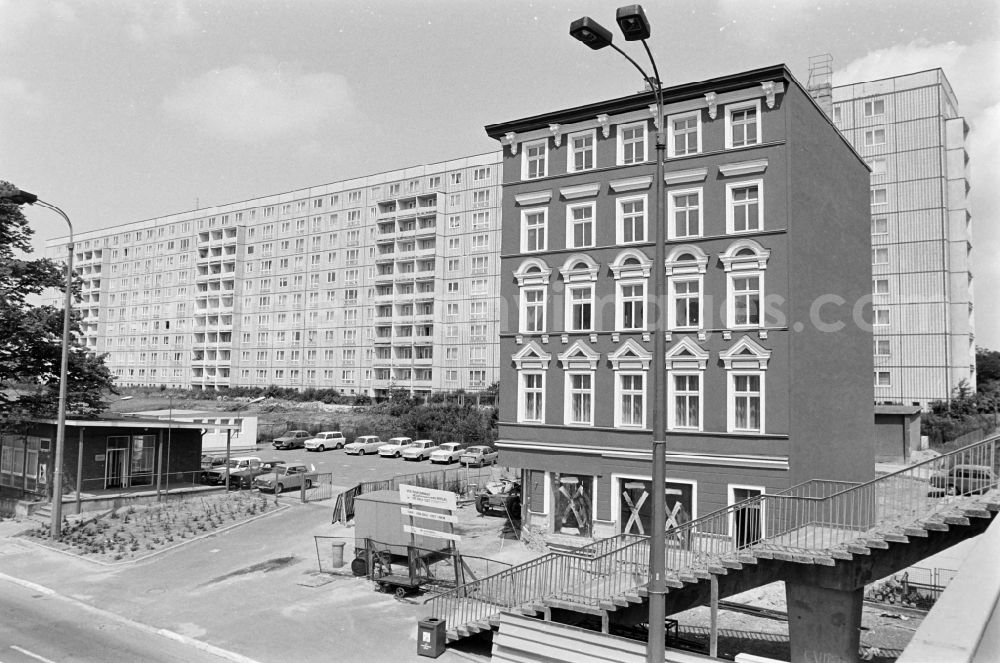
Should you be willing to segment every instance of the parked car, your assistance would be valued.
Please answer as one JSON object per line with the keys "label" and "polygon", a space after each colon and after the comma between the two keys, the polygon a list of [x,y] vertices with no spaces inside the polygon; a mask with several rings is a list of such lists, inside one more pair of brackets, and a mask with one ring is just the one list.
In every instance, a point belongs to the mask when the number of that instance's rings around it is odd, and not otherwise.
{"label": "parked car", "polygon": [[228,467],[225,463],[225,456],[222,456],[222,462],[214,465],[209,470],[203,470],[201,476],[201,482],[213,485],[225,484],[227,473],[240,469],[243,469],[249,466],[252,461],[259,461],[259,457],[230,457]]}
{"label": "parked car", "polygon": [[302,463],[291,463],[289,464],[275,465],[271,472],[257,476],[253,482],[253,486],[263,491],[273,491],[276,495],[286,490],[303,486],[307,489],[312,488],[312,479],[310,475],[315,469]]}
{"label": "parked car", "polygon": [[404,460],[408,460],[421,461],[430,458],[431,454],[439,448],[432,440],[426,439],[421,439],[415,441],[401,453]]}
{"label": "parked car", "polygon": [[930,496],[981,494],[986,492],[992,487],[997,486],[997,480],[990,466],[965,464],[958,464],[947,470],[941,470],[933,473],[930,478]]}
{"label": "parked car", "polygon": [[223,454],[203,454],[201,457],[201,468],[203,471],[212,469],[212,468],[221,466],[226,464],[227,455]]}
{"label": "parked car", "polygon": [[430,456],[430,463],[436,463],[449,464],[453,462],[458,461],[465,450],[463,445],[459,443],[450,442],[441,444]]}
{"label": "parked car", "polygon": [[413,440],[408,437],[393,437],[386,443],[379,447],[378,452],[380,456],[384,457],[399,458],[403,450],[413,444]]}
{"label": "parked car", "polygon": [[378,436],[370,435],[372,436],[362,436],[358,437],[352,442],[345,445],[344,449],[345,453],[355,455],[363,455],[367,453],[376,453],[383,444]]}
{"label": "parked car", "polygon": [[327,449],[337,449],[342,448],[346,445],[346,440],[343,434],[339,431],[328,431],[319,433],[315,436],[305,441],[304,448],[310,451],[317,451],[321,452]]}
{"label": "parked car", "polygon": [[492,465],[496,463],[498,459],[498,452],[493,448],[487,445],[477,445],[468,447],[459,458],[461,465],[474,466]]}
{"label": "parked car", "polygon": [[269,459],[267,460],[256,460],[251,462],[248,467],[234,470],[230,473],[230,489],[238,489],[251,488],[256,477],[273,472],[276,466],[286,464],[286,461],[277,459]]}
{"label": "parked car", "polygon": [[508,515],[514,519],[520,519],[521,513],[521,485],[519,481],[504,478],[499,481],[487,483],[485,487],[476,494],[476,508],[479,513],[485,515],[495,510]]}
{"label": "parked car", "polygon": [[299,447],[303,447],[306,440],[312,437],[311,434],[304,430],[292,430],[279,437],[274,439],[272,444],[275,449],[291,449]]}

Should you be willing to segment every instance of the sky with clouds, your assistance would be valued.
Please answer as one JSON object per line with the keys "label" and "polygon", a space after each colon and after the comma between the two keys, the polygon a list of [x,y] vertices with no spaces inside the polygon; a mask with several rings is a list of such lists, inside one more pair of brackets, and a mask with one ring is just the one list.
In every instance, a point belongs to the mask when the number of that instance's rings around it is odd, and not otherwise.
{"label": "sky with clouds", "polygon": [[[613,27],[617,1],[381,0],[377,2],[327,0],[0,0],[0,176],[63,208],[81,231],[497,149],[483,131],[483,125],[623,95],[640,89],[641,82],[626,63],[609,52],[592,52],[568,36],[568,23],[584,14]],[[808,78],[808,56],[831,53],[835,85],[942,67],[970,126],[977,344],[1000,349],[1000,201],[1000,3],[990,0],[663,0],[644,4],[654,30],[651,44],[666,84],[677,84],[785,62],[803,84]],[[61,219],[35,208],[27,213],[41,240],[65,234]]]}

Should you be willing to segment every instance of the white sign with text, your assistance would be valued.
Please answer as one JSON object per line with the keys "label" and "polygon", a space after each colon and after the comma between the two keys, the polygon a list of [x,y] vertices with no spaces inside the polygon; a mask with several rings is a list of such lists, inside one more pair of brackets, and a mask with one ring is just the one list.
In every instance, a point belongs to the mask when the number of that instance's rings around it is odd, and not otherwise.
{"label": "white sign with text", "polygon": [[457,498],[454,492],[401,484],[399,487],[400,501],[409,504],[419,506],[432,507],[452,511],[457,510]]}

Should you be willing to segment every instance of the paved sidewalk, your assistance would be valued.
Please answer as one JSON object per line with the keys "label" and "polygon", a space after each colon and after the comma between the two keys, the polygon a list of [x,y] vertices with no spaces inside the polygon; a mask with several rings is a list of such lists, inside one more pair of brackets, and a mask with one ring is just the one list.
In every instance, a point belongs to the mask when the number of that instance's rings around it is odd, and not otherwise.
{"label": "paved sidewalk", "polygon": [[[13,536],[27,524],[0,521],[0,566],[4,574],[47,587],[59,593],[147,625],[168,630],[265,663],[324,661],[360,661],[370,663],[427,660],[416,655],[416,621],[428,615],[420,596],[414,601],[399,601],[386,594],[376,593],[371,582],[349,576],[319,576],[314,535],[354,537],[351,529],[330,524],[333,503],[300,504],[282,498],[289,508],[225,532],[217,533],[137,563],[106,566],[41,547]],[[480,656],[448,650],[439,661],[487,660]],[[350,563],[350,540],[344,553]]]}

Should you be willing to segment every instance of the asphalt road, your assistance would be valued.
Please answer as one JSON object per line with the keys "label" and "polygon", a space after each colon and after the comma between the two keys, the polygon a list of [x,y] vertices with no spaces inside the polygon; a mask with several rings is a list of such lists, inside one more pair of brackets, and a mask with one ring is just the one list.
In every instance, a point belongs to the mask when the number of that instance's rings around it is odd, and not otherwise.
{"label": "asphalt road", "polygon": [[146,663],[203,662],[218,663],[224,659],[185,643],[157,634],[154,629],[144,627],[107,612],[84,606],[78,602],[5,581],[0,580],[0,659],[0,663],[76,662],[127,663],[142,661]]}

